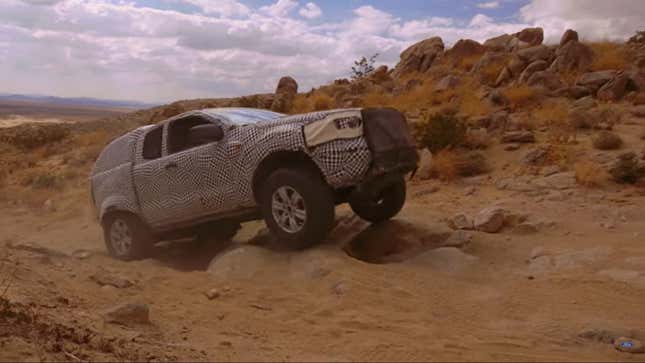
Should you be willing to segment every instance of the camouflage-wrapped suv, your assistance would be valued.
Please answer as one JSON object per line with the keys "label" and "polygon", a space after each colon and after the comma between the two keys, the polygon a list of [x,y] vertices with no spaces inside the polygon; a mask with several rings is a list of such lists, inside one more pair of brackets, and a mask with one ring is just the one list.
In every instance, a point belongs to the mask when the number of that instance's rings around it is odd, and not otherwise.
{"label": "camouflage-wrapped suv", "polygon": [[405,201],[405,184],[403,175],[417,168],[418,156],[404,116],[394,109],[343,109],[288,116],[264,110],[237,108],[221,108],[187,112],[157,124],[138,128],[112,141],[101,153],[91,173],[92,200],[103,228],[107,248],[112,255],[121,259],[143,258],[152,244],[162,239],[173,239],[195,235],[207,238],[232,238],[241,222],[263,218],[272,232],[281,240],[299,249],[324,239],[333,226],[335,205],[347,201],[360,217],[372,222],[384,221],[398,214]]}

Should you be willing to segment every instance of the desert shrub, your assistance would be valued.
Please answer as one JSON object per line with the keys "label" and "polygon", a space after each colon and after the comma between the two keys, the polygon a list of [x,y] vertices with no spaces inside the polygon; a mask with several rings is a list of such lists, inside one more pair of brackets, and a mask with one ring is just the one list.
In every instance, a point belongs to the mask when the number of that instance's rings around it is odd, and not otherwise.
{"label": "desert shrub", "polygon": [[611,132],[607,131],[602,131],[593,138],[592,141],[594,148],[601,150],[614,150],[619,148],[623,145],[623,140],[617,135]]}
{"label": "desert shrub", "polygon": [[364,78],[371,74],[375,70],[374,65],[376,58],[380,55],[377,53],[370,57],[371,58],[362,57],[354,62],[354,67],[352,65],[351,78],[355,80]]}
{"label": "desert shrub", "polygon": [[502,58],[495,59],[491,61],[487,64],[481,67],[478,71],[480,79],[483,84],[492,85],[495,83],[502,70],[504,69],[509,60],[509,57],[500,57]]}
{"label": "desert shrub", "polygon": [[466,177],[478,175],[488,172],[488,164],[485,157],[482,153],[472,151],[458,154],[456,161],[456,168],[458,176]]}
{"label": "desert shrub", "polygon": [[508,87],[501,92],[508,100],[511,107],[515,109],[526,107],[536,101],[538,97],[538,95],[534,89],[526,85],[514,85]]}
{"label": "desert shrub", "polygon": [[637,155],[633,152],[629,152],[621,155],[618,158],[609,169],[609,174],[612,176],[613,180],[619,183],[626,183],[631,184],[635,183],[640,179],[645,176],[645,165],[641,162],[639,162]]}
{"label": "desert shrub", "polygon": [[262,107],[262,103],[260,98],[259,95],[252,95],[250,96],[246,96],[240,97],[238,101],[239,107],[246,107],[253,108]]}
{"label": "desert shrub", "polygon": [[583,186],[588,187],[597,187],[603,184],[603,183],[607,178],[605,170],[599,165],[595,163],[588,161],[578,161],[574,166],[574,170],[575,176],[577,183]]}
{"label": "desert shrub", "polygon": [[417,144],[427,148],[434,153],[447,148],[457,146],[463,143],[466,132],[466,126],[464,121],[451,112],[438,113],[426,118],[419,122],[412,124],[413,128],[413,132],[417,140]]}
{"label": "desert shrub", "polygon": [[291,114],[305,113],[313,111],[313,105],[311,99],[305,95],[299,93],[294,99],[290,112]]}
{"label": "desert shrub", "polygon": [[475,92],[477,87],[467,87],[464,89],[459,89],[458,91],[459,97],[460,95],[459,104],[460,112],[465,115],[470,116],[482,116],[491,114],[493,112],[493,108],[491,104],[483,100]]}
{"label": "desert shrub", "polygon": [[468,129],[466,132],[464,142],[463,141],[464,146],[470,149],[485,149],[489,146],[491,142],[491,138],[486,129],[484,128],[480,128],[478,129]]}
{"label": "desert shrub", "polygon": [[468,177],[478,175],[488,171],[488,165],[483,154],[476,152],[469,151],[465,152],[464,151],[444,149],[437,153],[432,160],[431,175],[437,177],[442,180],[448,181],[456,179],[458,177]]}
{"label": "desert shrub", "polygon": [[362,104],[366,107],[376,107],[393,106],[398,108],[404,110],[404,108],[399,108],[395,103],[391,96],[383,92],[372,92],[362,97]]}
{"label": "desert shrub", "polygon": [[312,98],[313,107],[314,111],[328,110],[333,108],[334,106],[334,99],[329,96],[325,94],[321,93],[322,94],[317,94],[314,96]]}
{"label": "desert shrub", "polygon": [[63,186],[64,178],[57,174],[47,171],[41,171],[26,175],[22,183],[24,185],[29,185],[33,188],[38,189],[57,189]]}
{"label": "desert shrub", "polygon": [[576,127],[570,123],[569,116],[569,105],[565,102],[546,102],[531,112],[531,113],[537,124],[547,127],[547,135],[550,142],[567,142],[571,139],[575,139],[576,135]]}
{"label": "desert shrub", "polygon": [[594,52],[594,58],[591,66],[591,70],[595,71],[619,69],[618,70],[624,69],[628,66],[629,60],[629,53],[626,47],[622,44],[607,42],[599,42],[597,43],[591,43],[590,45]]}
{"label": "desert shrub", "polygon": [[602,122],[608,125],[612,126],[621,123],[625,115],[624,109],[620,106],[615,105],[611,104],[599,104],[595,110],[591,110],[597,115],[598,122]]}
{"label": "desert shrub", "polygon": [[433,156],[431,170],[431,175],[447,181],[456,179],[458,175],[458,167],[457,169],[458,158],[456,154],[453,150],[442,150]]}
{"label": "desert shrub", "polygon": [[4,142],[24,150],[29,150],[49,144],[57,142],[67,137],[70,133],[69,129],[66,125],[51,123],[42,123],[40,124],[24,124],[17,126],[0,130],[0,142]]}

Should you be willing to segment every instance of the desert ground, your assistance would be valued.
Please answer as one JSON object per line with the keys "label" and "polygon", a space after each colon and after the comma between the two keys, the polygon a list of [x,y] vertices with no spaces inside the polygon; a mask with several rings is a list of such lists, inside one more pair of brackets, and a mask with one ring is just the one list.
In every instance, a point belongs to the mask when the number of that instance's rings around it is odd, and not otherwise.
{"label": "desert ground", "polygon": [[[259,361],[645,361],[641,344],[645,339],[645,194],[643,93],[634,80],[642,80],[644,43],[585,45],[568,32],[560,45],[536,46],[536,29],[483,44],[465,42],[445,52],[434,37],[404,53],[395,71],[379,68],[369,78],[337,81],[308,93],[298,93],[295,79],[282,80],[275,94],[220,100],[190,100],[95,121],[19,125],[0,130],[0,340],[0,361]],[[362,221],[345,205],[337,207],[336,226],[326,242],[302,252],[289,251],[271,237],[261,221],[247,223],[231,242],[198,243],[190,240],[161,243],[151,258],[133,262],[117,261],[107,255],[100,226],[90,205],[88,176],[93,162],[105,144],[121,132],[193,109],[218,106],[276,107],[295,113],[338,107],[389,105],[401,109],[408,116],[422,155],[420,170],[409,180],[406,206],[394,220],[375,226]],[[529,84],[509,73],[520,46],[556,65]],[[464,122],[468,129],[456,139],[445,140],[432,126],[446,120],[453,126]],[[437,58],[429,69],[419,68],[429,54]],[[594,63],[580,63],[588,54],[593,47]],[[501,54],[501,65],[487,62]],[[458,49],[461,53],[458,64],[451,63]]]}

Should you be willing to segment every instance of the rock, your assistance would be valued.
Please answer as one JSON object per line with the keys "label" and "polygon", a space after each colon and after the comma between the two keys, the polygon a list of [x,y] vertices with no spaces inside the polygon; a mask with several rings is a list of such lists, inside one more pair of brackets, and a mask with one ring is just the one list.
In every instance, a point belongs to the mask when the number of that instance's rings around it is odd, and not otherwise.
{"label": "rock", "polygon": [[512,74],[508,68],[504,67],[498,76],[494,84],[495,87],[498,87],[506,82],[511,80],[512,78]]}
{"label": "rock", "polygon": [[556,272],[564,270],[569,270],[596,263],[600,260],[605,260],[611,252],[611,249],[603,247],[596,247],[563,252],[555,255],[544,254],[530,261],[529,266],[530,272],[538,274]]}
{"label": "rock", "polygon": [[244,245],[231,249],[215,256],[210,263],[207,271],[216,278],[227,279],[235,278],[238,279],[249,279],[266,274],[285,265],[289,257],[285,254],[281,254],[264,247],[249,245]]}
{"label": "rock", "polygon": [[539,60],[546,61],[550,60],[553,56],[553,52],[549,46],[543,45],[539,45],[533,47],[522,49],[517,52],[517,55],[528,64]]}
{"label": "rock", "polygon": [[577,41],[571,40],[564,45],[558,48],[555,55],[556,57],[549,69],[555,72],[562,72],[574,70],[583,71],[588,70],[593,60],[594,54],[592,49],[588,46]]}
{"label": "rock", "polygon": [[107,285],[112,286],[118,288],[126,288],[132,286],[133,284],[131,281],[124,277],[117,274],[112,273],[102,269],[91,276],[90,275],[90,279],[94,281],[98,284],[102,286]]}
{"label": "rock", "polygon": [[219,291],[216,289],[214,288],[209,290],[204,293],[206,297],[210,300],[213,300],[220,297],[221,295]]}
{"label": "rock", "polygon": [[50,212],[55,212],[56,210],[56,208],[52,200],[51,199],[47,199],[43,204],[43,207],[45,211]]}
{"label": "rock", "polygon": [[564,85],[558,74],[548,70],[534,72],[526,82],[529,86],[536,87],[540,87],[549,90],[556,90],[563,87]]}
{"label": "rock", "polygon": [[502,135],[501,142],[504,143],[535,143],[535,137],[532,131],[528,131],[510,131],[512,132],[507,132]]}
{"label": "rock", "polygon": [[560,167],[556,165],[550,165],[552,166],[548,166],[542,169],[541,174],[546,177],[556,174],[560,172],[561,172]]}
{"label": "rock", "polygon": [[508,54],[500,53],[486,52],[480,59],[472,68],[471,73],[477,75],[481,78],[485,75],[484,71],[488,71],[492,65],[502,65],[507,63],[508,59]]}
{"label": "rock", "polygon": [[332,291],[335,295],[340,296],[346,295],[350,290],[350,288],[349,284],[345,281],[339,281],[332,286]]}
{"label": "rock", "polygon": [[86,250],[84,250],[80,249],[82,250],[77,250],[72,253],[72,256],[78,259],[82,259],[81,260],[89,258],[92,254],[92,253]]}
{"label": "rock", "polygon": [[546,61],[542,60],[536,60],[527,66],[524,70],[520,75],[519,79],[519,83],[526,83],[530,77],[532,75],[536,72],[545,70],[548,68],[548,64]]}
{"label": "rock", "polygon": [[[494,105],[500,106],[504,106],[508,104],[508,99],[500,90],[496,89],[493,89],[487,93],[485,97],[488,101],[489,101]],[[504,111],[499,111],[492,115],[493,123],[490,124],[494,124],[495,115],[497,114],[504,113],[507,115]]]}
{"label": "rock", "polygon": [[428,251],[411,259],[407,263],[415,264],[430,267],[437,270],[448,273],[458,273],[468,268],[477,262],[479,258],[475,256],[467,254],[455,247],[442,247]]}
{"label": "rock", "polygon": [[504,224],[506,210],[496,207],[487,208],[479,212],[475,218],[474,222],[474,226],[476,230],[489,233],[496,233],[500,231]]}
{"label": "rock", "polygon": [[431,152],[426,148],[425,148],[420,151],[419,156],[420,154],[419,168],[416,173],[417,177],[421,180],[426,180],[431,178],[433,174],[432,165],[433,156]]}
{"label": "rock", "polygon": [[387,79],[388,77],[388,66],[386,65],[382,65],[377,68],[369,75],[369,79],[378,82],[376,83],[381,82]]}
{"label": "rock", "polygon": [[583,86],[574,85],[574,86],[567,88],[567,95],[572,98],[576,99],[580,99],[590,95],[592,91],[588,88]]}
{"label": "rock", "polygon": [[528,151],[523,155],[521,160],[523,164],[530,165],[538,165],[544,162],[548,152],[546,148],[540,146],[533,148]]}
{"label": "rock", "polygon": [[620,73],[610,81],[606,83],[598,90],[597,94],[597,98],[602,101],[616,101],[621,99],[625,95],[627,88],[629,78],[625,73]]}
{"label": "rock", "polygon": [[560,41],[560,46],[564,46],[566,44],[570,41],[573,41],[577,42],[579,41],[579,37],[577,32],[571,29],[567,29],[563,34]]}
{"label": "rock", "polygon": [[576,82],[576,85],[586,87],[591,90],[594,94],[605,84],[611,80],[615,77],[617,72],[613,70],[605,70],[603,71],[589,72],[581,75]]}
{"label": "rock", "polygon": [[519,149],[520,149],[521,145],[517,143],[510,143],[512,144],[507,144],[504,148],[505,151],[515,151]]}
{"label": "rock", "polygon": [[571,189],[576,187],[576,183],[575,174],[572,172],[561,172],[546,177],[540,178],[534,180],[534,185],[539,188],[544,189],[553,189],[562,190]]}
{"label": "rock", "polygon": [[444,247],[453,247],[460,248],[465,246],[471,242],[473,237],[472,233],[467,231],[462,230],[458,230],[453,232],[449,238],[444,242]]}
{"label": "rock", "polygon": [[634,116],[640,118],[645,118],[645,105],[641,105],[639,106],[635,106],[630,109],[630,113]]}
{"label": "rock", "polygon": [[434,37],[432,38],[426,39],[411,46],[402,53],[400,57],[400,61],[396,66],[391,75],[395,78],[401,78],[403,75],[415,72],[424,73],[429,69],[438,55],[443,53],[444,47],[442,39],[438,37]]}
{"label": "rock", "polygon": [[534,28],[527,28],[513,35],[521,41],[530,44],[528,45],[536,46],[542,44],[544,38],[543,29],[539,27]]}
{"label": "rock", "polygon": [[461,39],[455,43],[453,47],[446,52],[446,56],[453,57],[454,59],[458,59],[482,55],[485,53],[486,49],[483,45],[476,41],[469,39]]}
{"label": "rock", "polygon": [[114,307],[105,311],[104,316],[105,322],[128,326],[138,324],[150,324],[149,311],[148,305],[139,303],[126,303]]}
{"label": "rock", "polygon": [[460,83],[460,78],[456,76],[452,75],[448,75],[444,77],[435,85],[434,90],[437,91],[444,91],[453,89],[459,85]]}
{"label": "rock", "polygon": [[506,67],[507,67],[513,77],[518,77],[527,66],[529,63],[525,60],[516,55],[514,56],[513,56],[509,62]]}
{"label": "rock", "polygon": [[638,340],[624,337],[620,337],[614,341],[614,347],[618,350],[622,352],[630,353],[635,354],[645,353],[645,348],[642,342]]}
{"label": "rock", "polygon": [[581,338],[607,344],[612,344],[625,332],[621,332],[604,328],[594,327],[586,328],[579,332],[578,335]]}
{"label": "rock", "polygon": [[451,223],[451,227],[458,230],[471,230],[474,228],[473,221],[470,217],[465,214],[461,213],[459,213],[452,218]]}
{"label": "rock", "polygon": [[508,51],[512,50],[513,46],[516,45],[517,38],[512,35],[504,34],[499,36],[489,39],[484,42],[483,46],[489,50],[494,51]]}
{"label": "rock", "polygon": [[275,92],[275,96],[273,102],[271,106],[271,110],[284,113],[289,111],[292,107],[293,101],[298,91],[298,85],[296,81],[291,77],[282,77],[279,81]]}
{"label": "rock", "polygon": [[586,110],[595,107],[597,104],[593,97],[589,96],[578,99],[574,103],[573,101],[572,107],[577,108],[584,109]]}
{"label": "rock", "polygon": [[627,152],[620,154],[610,167],[608,171],[614,180],[619,183],[636,183],[641,177],[645,176],[645,165],[638,160],[636,153],[632,152]]}

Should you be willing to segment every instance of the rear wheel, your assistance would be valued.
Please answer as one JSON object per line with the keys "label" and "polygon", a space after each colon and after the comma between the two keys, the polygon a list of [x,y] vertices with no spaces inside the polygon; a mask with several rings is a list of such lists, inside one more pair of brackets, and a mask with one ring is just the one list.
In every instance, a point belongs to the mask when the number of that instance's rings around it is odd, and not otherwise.
{"label": "rear wheel", "polygon": [[333,226],[335,214],[334,209],[334,196],[332,190],[324,181],[320,175],[307,169],[279,169],[271,174],[265,182],[262,190],[260,203],[263,215],[268,227],[280,241],[296,249],[303,249],[324,240]]}
{"label": "rear wheel", "polygon": [[405,204],[406,194],[406,185],[403,176],[398,176],[375,192],[369,193],[363,192],[357,193],[350,198],[349,202],[352,209],[357,215],[363,219],[373,223],[379,223],[390,219],[399,213]]}
{"label": "rear wheel", "polygon": [[146,226],[134,215],[127,213],[113,213],[105,216],[103,223],[104,237],[107,249],[112,257],[122,260],[134,260],[148,257],[152,247],[153,240]]}

